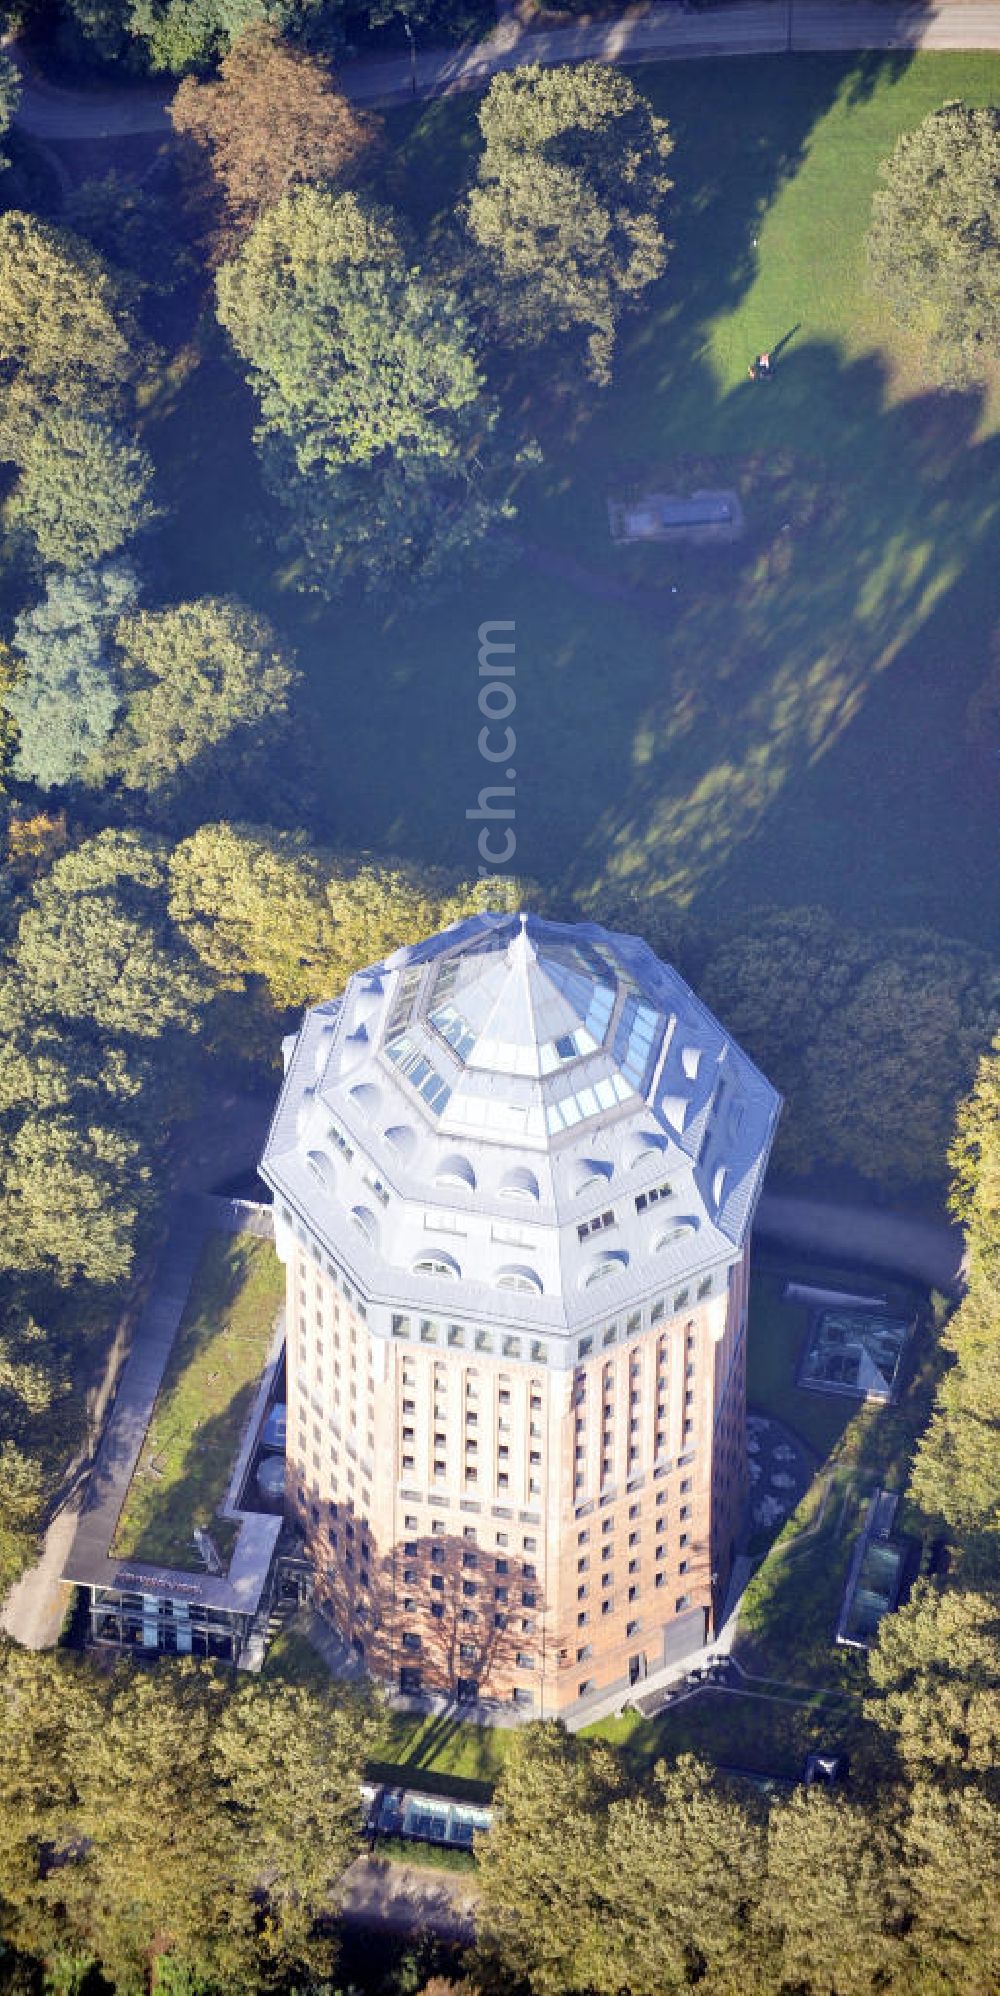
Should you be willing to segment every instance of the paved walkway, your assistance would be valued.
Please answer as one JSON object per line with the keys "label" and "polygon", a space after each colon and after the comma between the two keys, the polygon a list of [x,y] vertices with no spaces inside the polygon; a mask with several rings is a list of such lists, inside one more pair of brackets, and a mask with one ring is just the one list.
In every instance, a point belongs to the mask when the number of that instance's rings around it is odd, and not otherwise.
{"label": "paved walkway", "polygon": [[[575,23],[553,30],[528,30],[508,15],[482,43],[457,49],[423,48],[418,38],[415,94],[423,99],[482,89],[493,74],[529,63],[553,64],[594,58],[617,63],[816,51],[1000,50],[1000,0],[752,0],[702,13],[653,2],[646,10],[604,21]],[[51,141],[124,137],[169,130],[163,86],[131,83],[114,90],[66,91],[30,74],[15,49],[25,81],[19,124],[39,139]],[[338,78],[351,100],[369,106],[410,100],[414,90],[409,53],[346,63]]]}

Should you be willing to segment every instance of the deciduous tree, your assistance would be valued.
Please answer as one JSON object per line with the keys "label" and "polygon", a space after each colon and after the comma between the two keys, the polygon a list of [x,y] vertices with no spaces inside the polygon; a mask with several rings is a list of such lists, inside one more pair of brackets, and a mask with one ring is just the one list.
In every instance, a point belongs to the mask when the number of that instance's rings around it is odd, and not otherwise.
{"label": "deciduous tree", "polygon": [[166,903],[167,871],[165,848],[132,832],[109,831],[97,835],[58,860],[36,889],[33,903],[21,918],[16,944],[13,977],[20,1002],[31,1019],[82,1020],[106,1032],[153,1040],[169,1028],[197,1031],[201,1010],[211,993],[211,983],[169,920]]}
{"label": "deciduous tree", "polygon": [[200,82],[190,78],[181,83],[169,111],[175,131],[193,141],[204,157],[221,199],[224,215],[223,238],[231,247],[297,184],[334,182],[355,166],[374,138],[374,124],[354,111],[333,84],[328,63],[282,39],[273,26],[258,20],[244,31],[221,62],[218,81]]}
{"label": "deciduous tree", "polygon": [[68,1116],[28,1115],[8,1143],[0,1186],[0,1223],[3,1227],[4,1257],[9,1267],[47,1271],[65,1288],[80,1280],[111,1286],[123,1280],[131,1269],[141,1221],[151,1196],[151,1173],[135,1140],[117,1129],[96,1124],[85,1125]]}
{"label": "deciduous tree", "polygon": [[[21,92],[20,77],[15,64],[5,51],[0,51],[0,139],[6,136],[12,126],[19,104]],[[0,151],[0,171],[10,163],[5,151]]]}
{"label": "deciduous tree", "polygon": [[967,1588],[918,1582],[908,1603],[881,1621],[877,1643],[869,1655],[869,1674],[874,1690],[866,1702],[866,1714],[891,1734],[902,1760],[911,1771],[946,1779],[950,1776],[991,1771],[1000,1757],[1000,1601]]}
{"label": "deciduous tree", "polygon": [[57,409],[50,420],[38,423],[23,449],[18,484],[6,511],[9,525],[29,536],[42,569],[57,567],[76,571],[116,553],[157,520],[158,510],[150,496],[154,472],[149,454],[118,423]]}
{"label": "deciduous tree", "polygon": [[313,1974],[331,1967],[331,1938],[327,1916],[331,1889],[360,1848],[362,1826],[359,1793],[366,1758],[375,1744],[379,1726],[373,1709],[363,1698],[280,1683],[245,1683],[230,1701],[213,1741],[213,1764],[226,1784],[237,1826],[241,1859],[238,1874],[246,1894],[265,1892],[269,1918],[265,1942],[270,1953],[305,1964]]}
{"label": "deciduous tree", "polygon": [[607,64],[593,62],[545,69],[529,65],[494,78],[478,116],[485,144],[468,207],[469,229],[499,288],[497,304],[502,333],[515,344],[537,345],[559,336],[578,341],[588,374],[602,385],[611,380],[617,324],[623,305],[646,289],[664,270],[668,247],[662,228],[663,206],[671,185],[665,166],[673,146],[665,121],[657,116],[629,78]]}
{"label": "deciduous tree", "polygon": [[925,342],[941,378],[956,382],[982,374],[995,351],[1000,330],[1000,109],[952,102],[930,115],[916,130],[903,133],[881,171],[885,184],[875,192],[867,252],[874,284],[896,318]]}
{"label": "deciduous tree", "polygon": [[[262,217],[233,261],[223,266],[217,280],[219,316],[249,372],[261,409],[265,472],[275,492],[302,522],[315,558],[328,548],[327,572],[312,570],[312,586],[339,586],[352,572],[377,579],[380,564],[425,574],[464,525],[479,534],[504,508],[503,494],[491,496],[487,480],[497,410],[486,394],[468,322],[454,293],[407,263],[395,226],[385,212],[364,209],[355,196],[302,186]],[[387,540],[372,540],[371,520],[384,518],[393,495],[401,507]],[[354,507],[361,523],[352,543],[345,508]]]}
{"label": "deciduous tree", "polygon": [[267,758],[278,755],[295,674],[268,621],[234,600],[209,597],[121,619],[116,630],[117,657],[124,697],[123,712],[102,753],[102,769],[129,790],[143,793],[160,812],[178,804],[186,782],[197,781],[199,800],[210,794],[216,809],[241,798],[240,779],[262,778]]}
{"label": "deciduous tree", "polygon": [[810,1992],[810,1996],[862,1996],[889,1983],[896,1952],[895,1933],[904,1892],[897,1854],[874,1808],[866,1810],[815,1789],[798,1791],[789,1801],[772,1804],[768,1820],[766,1871],[758,1919],[771,1969],[770,1989]]}
{"label": "deciduous tree", "polygon": [[1000,1809],[976,1788],[948,1792],[929,1782],[918,1782],[902,1827],[902,1847],[912,1902],[912,1924],[906,1938],[906,1961],[898,1986],[919,1996],[935,1996],[935,1992],[983,1992],[1000,1987],[1000,1926],[995,1915],[1000,1894]]}
{"label": "deciduous tree", "polygon": [[37,423],[57,407],[91,417],[125,413],[146,353],[133,314],[127,286],[81,238],[22,212],[11,211],[0,218],[0,443],[2,454],[19,462]]}
{"label": "deciduous tree", "polygon": [[306,850],[300,837],[239,824],[216,823],[205,825],[175,849],[170,862],[170,905],[174,920],[199,957],[228,989],[241,990],[249,977],[265,981],[277,1006],[305,1003],[322,995],[324,971],[333,946],[334,924],[318,860]]}
{"label": "deciduous tree", "polygon": [[69,575],[57,571],[47,578],[43,600],[15,620],[13,658],[19,670],[17,681],[3,698],[19,729],[15,774],[46,789],[88,779],[122,702],[123,690],[111,644],[111,634],[121,614],[134,605],[138,591],[137,578],[129,565],[116,562]]}
{"label": "deciduous tree", "polygon": [[180,1664],[167,1674],[132,1673],[118,1680],[106,1710],[88,1703],[70,1715],[70,1754],[81,1771],[74,1827],[81,1851],[59,1880],[65,1920],[74,1939],[94,1953],[117,1990],[137,1993],[160,1985],[159,1962],[177,1958],[195,1973],[195,1987],[251,1987],[254,1980],[253,1907],[237,1883],[245,1864],[237,1822],[213,1765],[213,1738],[227,1698],[224,1680],[189,1664]]}

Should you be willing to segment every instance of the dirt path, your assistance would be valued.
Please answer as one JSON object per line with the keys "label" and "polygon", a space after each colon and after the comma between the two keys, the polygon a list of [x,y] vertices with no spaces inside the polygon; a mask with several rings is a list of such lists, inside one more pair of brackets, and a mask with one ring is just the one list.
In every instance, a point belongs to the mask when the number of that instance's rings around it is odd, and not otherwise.
{"label": "dirt path", "polygon": [[[643,12],[549,30],[528,30],[508,15],[482,43],[455,49],[423,48],[418,38],[415,77],[407,54],[344,63],[338,79],[353,101],[374,105],[481,90],[493,74],[531,63],[551,64],[596,59],[618,63],[817,51],[1000,50],[1000,0],[750,0],[745,4],[703,13],[654,2]],[[49,141],[110,138],[169,131],[165,105],[169,94],[161,85],[132,83],[113,90],[64,90],[32,74],[15,49],[25,83],[18,123],[37,138]]]}

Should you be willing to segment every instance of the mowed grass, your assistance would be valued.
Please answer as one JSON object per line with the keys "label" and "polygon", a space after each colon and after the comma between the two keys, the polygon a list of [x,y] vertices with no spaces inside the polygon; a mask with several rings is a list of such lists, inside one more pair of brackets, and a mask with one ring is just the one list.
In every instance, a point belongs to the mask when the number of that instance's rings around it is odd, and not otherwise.
{"label": "mowed grass", "polygon": [[693,1753],[719,1767],[787,1780],[800,1779],[807,1752],[851,1745],[858,1723],[856,1711],[842,1700],[817,1693],[808,1703],[794,1703],[780,1695],[711,1689],[680,1701],[649,1721],[633,1710],[586,1730],[585,1737],[602,1738],[617,1748],[634,1778],[642,1779],[660,1758],[671,1762],[682,1753]]}
{"label": "mowed grass", "polygon": [[271,1243],[252,1237],[214,1234],[207,1238],[113,1542],[113,1553],[184,1569],[205,1570],[192,1540],[195,1527],[207,1529],[224,1558],[232,1548],[234,1529],[215,1514],[224,1497],[284,1294],[284,1274]]}
{"label": "mowed grass", "polygon": [[[760,900],[821,903],[866,924],[918,923],[1000,945],[992,856],[999,764],[969,744],[965,709],[986,673],[998,567],[996,398],[938,393],[866,284],[863,239],[879,162],[898,136],[948,97],[1000,102],[1000,57],[825,57],[649,66],[636,74],[675,132],[672,260],[663,280],[624,323],[613,390],[566,403],[535,360],[520,358],[497,385],[545,450],[544,465],[519,479],[521,555],[498,576],[474,558],[454,594],[436,605],[322,603],[291,588],[258,487],[250,439],[254,408],[212,335],[155,411],[148,430],[178,510],[161,548],[165,594],[231,588],[270,611],[296,646],[307,677],[303,714],[318,757],[319,830],[342,845],[477,870],[476,825],[465,818],[485,777],[478,751],[478,628],[485,618],[514,619],[517,643],[516,866],[579,901],[615,883],[691,906],[710,921]],[[712,460],[713,477],[745,486],[748,534],[732,551],[622,550],[608,540],[606,498],[626,481],[659,482],[690,452]],[[392,115],[387,190],[423,241],[463,191],[476,150],[475,103],[467,98]],[[781,350],[774,382],[753,387],[746,363],[763,346]]]}

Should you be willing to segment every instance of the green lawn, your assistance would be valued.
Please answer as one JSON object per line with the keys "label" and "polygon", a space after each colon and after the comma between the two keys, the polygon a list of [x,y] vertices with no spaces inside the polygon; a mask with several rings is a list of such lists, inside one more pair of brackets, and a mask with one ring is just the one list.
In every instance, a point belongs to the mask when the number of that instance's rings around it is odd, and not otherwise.
{"label": "green lawn", "polygon": [[707,1690],[646,1721],[633,1711],[589,1729],[585,1736],[606,1739],[620,1751],[631,1773],[640,1779],[661,1757],[671,1760],[681,1753],[693,1752],[720,1766],[795,1779],[800,1776],[805,1755],[814,1748],[851,1745],[858,1722],[852,1705],[818,1696],[808,1706],[753,1695]]}
{"label": "green lawn", "polygon": [[[476,746],[477,628],[487,616],[517,621],[517,865],[567,895],[626,881],[642,895],[665,894],[711,919],[757,900],[822,903],[866,924],[925,922],[991,945],[1000,941],[1000,906],[994,891],[995,767],[971,768],[964,709],[983,676],[995,607],[1000,447],[980,397],[929,393],[865,287],[862,241],[877,164],[899,133],[949,96],[1000,100],[1000,57],[859,57],[660,65],[637,73],[676,132],[674,250],[667,276],[624,330],[614,390],[573,412],[534,366],[520,362],[514,394],[547,454],[519,489],[524,557],[492,579],[473,561],[458,592],[437,607],[370,609],[350,600],[328,609],[286,587],[280,563],[249,531],[261,508],[249,438],[253,411],[213,340],[153,413],[148,429],[179,511],[161,546],[166,590],[236,589],[272,612],[297,646],[307,678],[306,720],[321,763],[322,831],[345,845],[476,868],[474,829],[464,818],[484,778]],[[675,477],[683,453],[697,453],[745,491],[748,535],[734,551],[620,550],[608,541],[605,499],[625,477]],[[474,102],[454,100],[390,118],[389,192],[424,231],[458,194],[474,135]],[[749,357],[786,339],[773,384],[747,383]],[[625,579],[642,590],[623,602],[606,593]]]}
{"label": "green lawn", "polygon": [[485,1798],[491,1790],[501,1770],[512,1735],[510,1728],[479,1726],[444,1717],[414,1717],[404,1713],[390,1713],[381,1759],[373,1771],[378,1778],[404,1780],[413,1787],[457,1793],[471,1800]]}
{"label": "green lawn", "polygon": [[224,1558],[231,1550],[236,1531],[214,1514],[224,1497],[284,1294],[284,1275],[271,1243],[253,1237],[212,1234],[206,1242],[153,1411],[152,1418],[113,1541],[113,1553],[195,1571],[205,1570],[191,1539],[195,1526],[208,1529]]}

